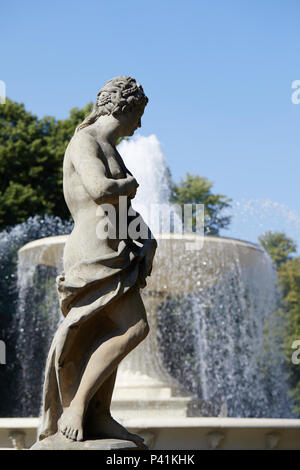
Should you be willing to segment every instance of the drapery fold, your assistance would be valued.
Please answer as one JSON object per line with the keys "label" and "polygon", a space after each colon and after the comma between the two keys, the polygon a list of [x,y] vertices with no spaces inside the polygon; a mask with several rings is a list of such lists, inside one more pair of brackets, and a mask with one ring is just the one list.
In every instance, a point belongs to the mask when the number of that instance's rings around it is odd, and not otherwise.
{"label": "drapery fold", "polygon": [[[65,318],[58,328],[51,345],[46,365],[43,395],[42,424],[39,435],[39,441],[57,432],[57,422],[65,407],[69,406],[78,388],[85,364],[87,352],[86,340],[84,336],[87,332],[93,332],[93,323],[97,316],[97,322],[101,321],[101,316],[103,312],[112,302],[116,302],[133,287],[139,285],[139,253],[141,248],[131,240],[120,240],[118,250],[113,253],[78,262],[69,269],[67,273],[58,276],[56,280],[61,310]],[[96,340],[91,333],[91,343]]]}

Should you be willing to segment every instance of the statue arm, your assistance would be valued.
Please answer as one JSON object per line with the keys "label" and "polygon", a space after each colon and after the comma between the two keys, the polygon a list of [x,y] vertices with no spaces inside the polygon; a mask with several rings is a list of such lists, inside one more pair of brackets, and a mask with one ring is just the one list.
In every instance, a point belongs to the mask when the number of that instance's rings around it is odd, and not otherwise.
{"label": "statue arm", "polygon": [[140,235],[137,239],[136,237],[135,240],[143,245],[147,245],[148,247],[152,247],[156,248],[157,247],[157,243],[149,227],[146,223],[142,217],[139,212],[135,211],[135,209],[131,208],[134,212],[134,215],[129,215],[132,214],[131,210],[129,211],[128,220],[129,226],[132,221],[138,219],[140,227],[139,228],[139,232],[143,234],[144,235],[145,233],[145,237],[143,239]]}
{"label": "statue arm", "polygon": [[148,226],[145,222],[142,217],[139,213],[135,211],[135,214],[128,217],[129,227],[130,229],[130,223],[138,219],[139,227],[139,232],[144,235],[142,237],[134,238],[134,240],[142,245],[139,256],[140,260],[140,269],[139,273],[140,283],[140,287],[142,288],[146,286],[146,277],[151,275],[153,260],[157,247],[157,242]]}
{"label": "statue arm", "polygon": [[76,172],[79,176],[84,187],[90,196],[97,204],[108,203],[113,203],[117,202],[119,196],[131,196],[138,186],[138,184],[133,176],[128,174],[126,178],[119,179],[107,178],[105,166],[99,155],[99,148],[97,144],[93,142],[83,143],[81,140],[80,145],[77,145],[72,152],[72,163]]}
{"label": "statue arm", "polygon": [[139,256],[140,260],[139,277],[140,288],[144,288],[146,285],[146,278],[151,275],[153,263],[153,261],[157,247],[157,242],[153,236],[151,232],[149,226],[148,228],[144,221],[143,222],[147,228],[148,232],[148,238],[144,239],[140,238],[135,240],[142,244],[142,247]]}

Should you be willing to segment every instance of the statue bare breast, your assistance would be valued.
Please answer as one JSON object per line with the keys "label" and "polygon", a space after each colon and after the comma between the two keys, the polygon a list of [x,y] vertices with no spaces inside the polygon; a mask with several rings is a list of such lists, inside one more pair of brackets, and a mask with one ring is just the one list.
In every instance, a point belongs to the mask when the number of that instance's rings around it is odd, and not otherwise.
{"label": "statue bare breast", "polygon": [[[81,131],[80,134],[74,136],[66,151],[64,161],[64,196],[75,223],[73,231],[65,248],[64,259],[65,269],[84,258],[94,257],[95,253],[108,254],[118,248],[118,237],[98,237],[99,227],[107,225],[107,214],[101,209],[102,205],[112,204],[117,214],[119,209],[119,196],[126,196],[130,199],[135,193],[138,184],[126,167],[117,150],[108,143],[100,143],[87,132]],[[115,233],[119,232],[116,227]]]}

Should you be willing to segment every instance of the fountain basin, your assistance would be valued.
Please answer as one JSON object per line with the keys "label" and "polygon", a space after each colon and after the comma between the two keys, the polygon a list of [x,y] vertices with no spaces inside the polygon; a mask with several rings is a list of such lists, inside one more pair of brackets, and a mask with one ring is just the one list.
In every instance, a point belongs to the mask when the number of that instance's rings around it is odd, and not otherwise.
{"label": "fountain basin", "polygon": [[[223,339],[232,348],[225,353],[231,357],[220,367],[229,376],[238,367],[245,367],[234,356],[237,350],[242,348],[240,334],[250,332],[252,336],[247,345],[249,356],[256,354],[262,345],[265,318],[273,308],[274,300],[274,274],[269,257],[260,246],[240,240],[217,237],[201,237],[196,235],[160,234],[155,236],[159,244],[151,276],[142,294],[148,316],[151,334],[123,360],[119,367],[112,405],[112,410],[117,417],[124,419],[132,417],[152,417],[158,413],[163,417],[217,414],[223,405],[221,395],[212,397],[212,391],[219,385],[213,382],[215,364],[210,364],[213,347],[204,336],[221,331],[227,331]],[[158,310],[172,299],[184,298],[188,295],[197,298],[199,303],[194,307],[193,318],[199,322],[193,337],[194,347],[199,355],[200,392],[195,402],[195,390],[186,390],[184,377],[181,381],[167,370],[160,353],[161,347],[158,338]],[[62,271],[62,259],[64,246],[68,235],[40,239],[27,244],[19,250],[19,273],[27,272],[29,266],[38,265],[55,266]],[[238,295],[241,299],[238,303],[234,303],[226,310],[208,325],[208,315],[205,309],[215,309],[214,303],[219,305],[218,295],[223,292],[220,298]],[[238,334],[230,329],[235,328],[236,316],[240,323]],[[250,294],[251,298],[245,301],[244,297]],[[241,374],[240,381],[246,381]],[[238,379],[230,377],[231,381]]]}
{"label": "fountain basin", "polygon": [[[152,418],[145,419],[133,418],[125,420],[124,424],[129,431],[138,433],[144,437],[147,444],[151,450],[212,450],[216,449],[229,450],[300,450],[300,419],[294,419],[219,418],[197,418]],[[37,431],[39,424],[39,418],[0,418],[0,449],[13,450],[29,449],[36,442]]]}
{"label": "fountain basin", "polygon": [[[172,234],[155,234],[158,244],[158,248],[154,262],[153,272],[147,283],[148,289],[173,294],[184,293],[193,289],[197,289],[199,282],[204,285],[211,285],[217,282],[221,268],[231,270],[235,267],[232,263],[237,256],[242,267],[247,269],[249,278],[253,276],[253,270],[269,268],[269,260],[262,248],[258,245],[245,241],[222,237]],[[62,235],[39,239],[28,243],[19,250],[19,260],[26,263],[56,266],[62,270],[62,260],[64,247],[69,235]],[[192,280],[190,274],[196,275]],[[165,269],[160,269],[163,265]]]}

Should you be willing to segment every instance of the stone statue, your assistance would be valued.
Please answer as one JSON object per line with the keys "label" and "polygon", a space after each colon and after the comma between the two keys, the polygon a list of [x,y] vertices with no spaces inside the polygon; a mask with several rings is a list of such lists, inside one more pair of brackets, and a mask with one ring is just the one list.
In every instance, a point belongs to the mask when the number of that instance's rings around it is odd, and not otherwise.
{"label": "stone statue", "polygon": [[[32,448],[39,448],[48,438],[69,441],[85,441],[93,439],[117,439],[130,441],[140,448],[144,446],[142,437],[129,432],[111,417],[110,410],[111,401],[118,365],[123,358],[145,338],[149,330],[145,310],[139,289],[146,287],[146,277],[151,274],[152,264],[157,244],[151,232],[139,214],[132,210],[131,201],[135,196],[138,184],[134,177],[126,167],[115,146],[121,137],[133,135],[134,131],[141,126],[141,118],[148,100],[140,84],[130,77],[122,76],[108,81],[99,92],[92,112],[78,127],[67,148],[64,159],[63,172],[64,176],[63,185],[65,199],[75,224],[64,250],[64,273],[56,279],[62,313],[65,318],[57,330],[50,349],[46,365],[43,404],[43,418],[38,443]],[[127,230],[131,221],[142,228],[135,237],[130,237]]]}

